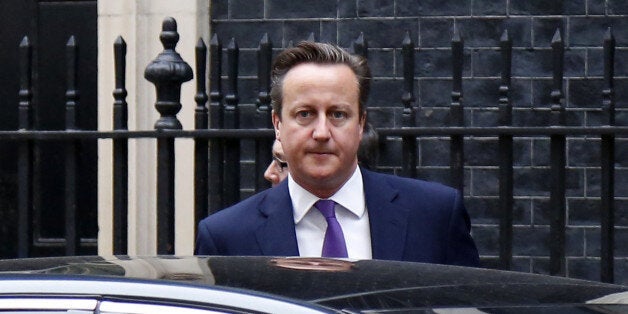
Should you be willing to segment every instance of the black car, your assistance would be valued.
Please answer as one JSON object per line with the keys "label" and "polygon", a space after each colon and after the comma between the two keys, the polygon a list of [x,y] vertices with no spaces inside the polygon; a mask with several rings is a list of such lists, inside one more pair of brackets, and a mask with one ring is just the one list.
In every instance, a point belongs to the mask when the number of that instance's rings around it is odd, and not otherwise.
{"label": "black car", "polygon": [[524,273],[464,267],[391,261],[308,258],[236,257],[177,257],[173,256],[141,257],[116,256],[112,257],[86,256],[0,260],[0,313],[314,313],[595,313],[628,313],[628,287],[581,280]]}

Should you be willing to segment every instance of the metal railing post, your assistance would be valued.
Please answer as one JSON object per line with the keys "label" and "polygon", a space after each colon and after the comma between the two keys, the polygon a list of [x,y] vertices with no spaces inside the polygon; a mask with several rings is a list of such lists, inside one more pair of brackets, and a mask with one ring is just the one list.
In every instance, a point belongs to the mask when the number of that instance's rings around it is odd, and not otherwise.
{"label": "metal railing post", "polygon": [[[270,76],[272,61],[272,44],[269,39],[268,34],[264,34],[261,40],[257,51],[258,69],[258,83],[259,89],[256,114],[256,126],[261,129],[273,128],[271,117],[271,113],[270,84]],[[255,186],[256,192],[267,188],[271,185],[263,176],[264,171],[272,160],[271,153],[273,140],[269,138],[256,139],[256,145],[255,180],[256,178]]]}
{"label": "metal railing post", "polygon": [[[614,213],[615,209],[614,204],[614,192],[615,136],[611,134],[603,134],[601,137],[601,205],[600,216],[601,226],[601,273],[600,277],[601,281],[610,283],[614,282]],[[602,93],[603,101],[602,108],[607,118],[606,126],[615,126],[614,72],[615,39],[612,33],[612,29],[610,27],[604,37],[604,87]]]}
{"label": "metal railing post", "polygon": [[[160,36],[164,49],[147,67],[145,71],[145,78],[154,84],[156,88],[156,100],[155,107],[161,116],[155,123],[155,129],[160,131],[179,130],[183,128],[176,116],[182,107],[180,100],[182,83],[191,80],[193,75],[191,67],[187,64],[175,50],[176,45],[179,39],[176,22],[174,18],[169,17],[164,19]],[[174,215],[175,197],[174,187],[175,171],[174,138],[160,137],[157,141],[157,254],[174,254]]]}
{"label": "metal railing post", "polygon": [[[113,254],[127,254],[128,246],[128,139],[124,138],[117,138],[112,140],[113,144],[113,176],[112,180],[113,184]],[[113,111],[113,130],[128,131],[128,108],[126,100],[127,92],[125,85],[126,79],[126,43],[122,37],[118,37],[114,44],[114,49],[115,89],[113,93],[114,98]]]}
{"label": "metal railing post", "polygon": [[[234,38],[232,39],[227,48],[228,89],[225,96],[224,117],[224,128],[231,129],[239,129],[238,82],[239,48]],[[240,140],[235,138],[225,140],[224,184],[225,184],[223,193],[225,206],[231,205],[239,201],[240,195]]]}
{"label": "metal railing post", "polygon": [[[209,173],[209,153],[208,140],[205,138],[195,138],[194,155],[194,177],[194,208],[195,206],[194,223],[195,233],[199,221],[209,214],[209,201],[208,197],[209,189],[209,183],[208,179]],[[204,41],[200,37],[195,48],[196,68],[196,90],[195,100],[196,104],[195,115],[195,130],[204,130],[208,128],[208,110],[206,104],[208,100],[206,89],[207,48]]]}
{"label": "metal railing post", "polygon": [[[403,76],[404,82],[403,87],[402,102],[404,106],[402,114],[402,127],[412,127],[416,126],[416,118],[414,88],[415,46],[410,36],[410,32],[406,31],[402,45],[403,63]],[[417,168],[417,140],[415,136],[404,136],[402,139],[402,171],[404,176],[415,178],[417,175],[416,166]]]}
{"label": "metal railing post", "polygon": [[[65,159],[65,233],[66,248],[65,252],[67,256],[77,255],[80,239],[78,227],[79,218],[77,208],[78,167],[77,163],[78,157],[78,140],[69,140],[66,144]],[[66,48],[67,86],[66,95],[65,118],[65,127],[66,131],[78,130],[76,122],[77,114],[78,92],[76,88],[78,59],[78,46],[75,37],[71,36],[67,43]]]}
{"label": "metal railing post", "polygon": [[[218,36],[215,34],[211,37],[209,49],[210,53],[210,86],[209,127],[212,129],[222,129],[224,126],[224,109],[222,103],[221,77],[222,57],[222,46]],[[209,179],[211,183],[209,186],[209,209],[210,213],[216,212],[224,207],[224,200],[223,196],[224,184],[224,140],[215,138],[210,140],[209,173]]]}
{"label": "metal railing post", "polygon": [[[450,107],[451,123],[452,126],[464,126],[464,111],[462,101],[463,97],[462,80],[462,76],[464,60],[464,42],[457,27],[454,24],[454,31],[451,43],[452,61],[452,89],[451,96],[452,102]],[[461,135],[452,135],[450,138],[450,161],[451,185],[463,194],[464,186],[464,137]]]}
{"label": "metal railing post", "polygon": [[[549,270],[551,275],[566,275],[566,269],[565,253],[566,207],[565,191],[566,163],[566,135],[552,135],[550,138],[550,145],[551,171],[550,178],[551,182],[550,201],[551,208],[550,231],[550,261]],[[551,120],[553,126],[564,126],[565,122],[565,109],[563,101],[563,79],[564,43],[561,36],[560,30],[556,30],[555,34],[552,40],[551,44],[553,52],[553,88],[551,94],[552,103],[551,106]]]}
{"label": "metal railing post", "polygon": [[[32,226],[33,214],[33,158],[34,154],[33,141],[28,139],[19,142],[17,166],[18,188],[18,240],[17,257],[22,258],[30,256],[32,251],[33,237],[33,230]],[[19,115],[19,129],[25,131],[32,130],[33,126],[32,87],[32,46],[28,37],[24,37],[19,47],[20,65]]]}
{"label": "metal railing post", "polygon": [[[505,135],[500,135],[498,140],[499,144],[500,167],[499,178],[500,224],[500,238],[499,242],[500,252],[500,267],[503,269],[510,269],[512,264],[513,219],[513,136],[509,134]],[[512,105],[510,97],[511,81],[512,41],[509,36],[507,31],[504,31],[500,41],[500,45],[502,58],[502,69],[501,84],[499,88],[499,126],[512,126]]]}

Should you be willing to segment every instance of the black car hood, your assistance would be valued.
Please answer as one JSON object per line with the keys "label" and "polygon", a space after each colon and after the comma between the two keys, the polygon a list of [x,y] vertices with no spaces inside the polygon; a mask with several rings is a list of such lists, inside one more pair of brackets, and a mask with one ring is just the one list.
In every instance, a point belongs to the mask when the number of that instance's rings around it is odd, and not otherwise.
{"label": "black car hood", "polygon": [[571,305],[625,303],[628,299],[628,287],[581,280],[524,273],[464,267],[391,261],[369,260],[356,261],[314,258],[232,257],[177,257],[173,256],[145,257],[116,256],[112,257],[87,256],[81,257],[33,258],[28,259],[0,260],[0,273],[23,273],[110,276],[182,281],[204,285],[215,285],[248,289],[317,303],[335,308],[359,310],[372,309],[396,309],[446,307],[494,308],[520,306],[540,308],[549,305]]}

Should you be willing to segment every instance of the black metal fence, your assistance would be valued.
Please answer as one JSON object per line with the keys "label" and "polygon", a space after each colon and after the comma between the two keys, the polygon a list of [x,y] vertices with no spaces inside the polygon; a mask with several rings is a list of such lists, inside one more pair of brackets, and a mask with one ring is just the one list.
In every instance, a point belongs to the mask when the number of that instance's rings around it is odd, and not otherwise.
{"label": "black metal fence", "polygon": [[[120,36],[114,44],[115,76],[113,131],[95,131],[79,130],[75,124],[76,104],[76,46],[72,38],[67,44],[66,130],[58,131],[33,130],[30,77],[32,48],[26,37],[20,46],[21,81],[19,111],[19,131],[0,131],[0,139],[19,142],[18,175],[19,246],[17,257],[29,256],[33,246],[33,146],[42,141],[61,140],[65,142],[65,200],[65,254],[74,255],[81,240],[77,233],[76,168],[79,141],[111,140],[113,144],[113,249],[115,254],[125,254],[127,250],[128,180],[128,140],[135,138],[154,138],[157,142],[157,253],[170,254],[174,252],[174,231],[175,140],[179,138],[193,138],[195,142],[195,221],[240,200],[240,141],[246,139],[255,141],[255,190],[268,187],[262,176],[263,170],[270,162],[270,150],[273,138],[269,92],[270,88],[270,69],[273,48],[266,35],[261,39],[258,51],[258,101],[254,119],[256,127],[243,129],[239,124],[238,75],[239,50],[235,40],[231,40],[224,50],[218,36],[213,36],[209,45],[209,95],[206,89],[207,47],[201,38],[196,47],[196,89],[195,130],[183,130],[176,116],[180,109],[181,83],[192,79],[193,71],[175,51],[178,36],[175,19],[166,18],[160,37],[165,50],[146,68],[145,77],[156,86],[157,99],[154,106],[161,116],[152,130],[128,130],[125,73],[126,44]],[[512,42],[505,30],[501,39],[501,84],[499,88],[499,127],[465,127],[462,94],[463,41],[456,30],[451,43],[452,64],[451,125],[439,127],[422,127],[416,125],[414,54],[417,49],[407,33],[402,45],[403,63],[403,93],[400,97],[404,124],[402,128],[377,128],[380,138],[401,138],[403,176],[417,177],[417,140],[424,136],[441,136],[450,138],[450,185],[462,190],[465,160],[463,147],[468,137],[498,137],[500,234],[499,268],[510,269],[512,261],[513,223],[513,138],[527,136],[549,138],[551,149],[551,170],[550,274],[565,275],[565,219],[566,211],[565,178],[566,138],[576,136],[598,137],[601,141],[601,206],[600,210],[601,240],[601,281],[614,281],[614,147],[617,137],[628,135],[628,127],[614,126],[614,39],[610,29],[604,38],[604,76],[603,101],[600,105],[606,116],[606,125],[597,127],[565,127],[565,109],[563,93],[563,72],[564,46],[560,31],[556,31],[551,46],[553,53],[553,88],[551,92],[551,125],[543,127],[512,127],[511,79]],[[367,56],[368,48],[364,37],[360,36],[352,45],[353,52]],[[223,65],[223,53],[227,61]]]}

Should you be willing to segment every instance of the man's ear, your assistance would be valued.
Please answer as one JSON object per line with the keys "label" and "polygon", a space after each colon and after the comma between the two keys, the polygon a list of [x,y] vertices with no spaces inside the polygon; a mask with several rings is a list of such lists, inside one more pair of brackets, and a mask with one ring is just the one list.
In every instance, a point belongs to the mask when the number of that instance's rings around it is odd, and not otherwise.
{"label": "man's ear", "polygon": [[280,135],[281,121],[281,120],[279,116],[275,111],[276,110],[272,110],[271,113],[272,121],[275,131],[275,138],[279,141],[281,141]]}
{"label": "man's ear", "polygon": [[362,116],[360,120],[360,133],[362,134],[364,130],[366,122],[367,116],[367,112],[365,111],[362,115]]}

